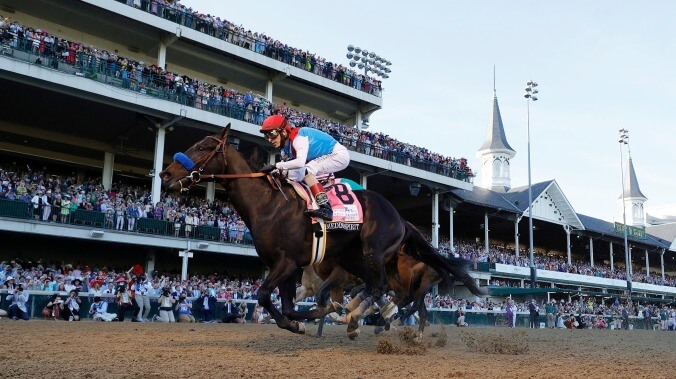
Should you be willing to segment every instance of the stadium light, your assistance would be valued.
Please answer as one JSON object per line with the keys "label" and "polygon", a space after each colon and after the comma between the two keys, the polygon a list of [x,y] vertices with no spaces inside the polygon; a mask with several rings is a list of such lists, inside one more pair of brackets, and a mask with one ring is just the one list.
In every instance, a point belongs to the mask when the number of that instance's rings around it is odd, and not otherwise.
{"label": "stadium light", "polygon": [[619,142],[620,150],[620,154],[622,189],[622,197],[621,195],[623,212],[623,232],[625,256],[626,275],[628,296],[628,301],[630,301],[632,289],[631,266],[628,244],[628,234],[626,220],[625,188],[625,183],[623,163],[623,145],[628,145],[629,136],[628,135],[628,130],[623,128],[619,130],[620,136]]}
{"label": "stadium light", "polygon": [[531,288],[535,288],[535,283],[537,279],[536,269],[534,263],[533,232],[533,226],[532,205],[533,207],[532,196],[531,169],[531,158],[530,135],[530,120],[529,113],[530,101],[537,101],[538,99],[536,95],[539,91],[535,88],[539,85],[535,82],[530,80],[527,81],[525,90],[526,92],[524,96],[527,101],[527,115],[528,161],[528,193],[529,215],[529,259],[531,282]]}
{"label": "stadium light", "polygon": [[359,48],[351,44],[347,46],[347,52],[346,57],[350,60],[349,65],[351,67],[358,67],[358,69],[364,69],[364,76],[368,76],[368,71],[384,79],[388,79],[391,72],[389,67],[392,63],[388,60],[382,57],[375,52]]}

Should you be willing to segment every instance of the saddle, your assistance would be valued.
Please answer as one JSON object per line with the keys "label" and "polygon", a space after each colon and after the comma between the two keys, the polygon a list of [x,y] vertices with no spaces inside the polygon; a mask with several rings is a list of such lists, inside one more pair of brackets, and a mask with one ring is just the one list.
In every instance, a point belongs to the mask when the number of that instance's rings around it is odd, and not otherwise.
{"label": "saddle", "polygon": [[[359,231],[363,222],[363,214],[362,207],[353,191],[363,190],[365,189],[352,180],[341,178],[328,178],[322,182],[330,203],[333,210],[333,221],[325,222],[326,230],[331,231],[341,230],[344,231]],[[306,203],[309,209],[314,209],[318,208],[308,186],[303,183],[287,179],[287,183],[293,187],[296,192]],[[313,217],[313,223],[318,223],[317,219]]]}

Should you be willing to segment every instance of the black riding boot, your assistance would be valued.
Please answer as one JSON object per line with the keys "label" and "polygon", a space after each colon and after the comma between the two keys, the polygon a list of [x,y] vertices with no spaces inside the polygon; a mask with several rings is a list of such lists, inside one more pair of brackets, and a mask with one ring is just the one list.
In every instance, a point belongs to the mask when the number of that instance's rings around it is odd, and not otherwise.
{"label": "black riding boot", "polygon": [[318,217],[322,218],[327,221],[331,221],[333,217],[332,207],[331,206],[327,196],[325,192],[321,192],[316,194],[315,198],[319,207],[318,209],[309,209],[305,211],[305,215],[306,214],[313,217]]}

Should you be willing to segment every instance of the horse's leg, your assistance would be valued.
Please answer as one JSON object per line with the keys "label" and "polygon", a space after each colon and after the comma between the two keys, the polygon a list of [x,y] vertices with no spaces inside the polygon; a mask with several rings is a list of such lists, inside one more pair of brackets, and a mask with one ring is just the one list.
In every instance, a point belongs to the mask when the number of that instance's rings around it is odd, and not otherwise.
{"label": "horse's leg", "polygon": [[[295,286],[295,278],[292,278],[292,275],[297,268],[292,264],[283,260],[279,260],[271,269],[268,275],[261,285],[258,291],[258,301],[260,305],[264,307],[275,321],[278,327],[297,333],[302,334],[306,331],[303,324],[288,318],[274,306],[271,300],[271,290],[277,287],[287,285],[283,288],[288,288],[290,282]],[[282,307],[288,306],[291,299],[282,297]],[[285,295],[289,297],[288,290],[285,289]]]}
{"label": "horse's leg", "polygon": [[424,331],[427,321],[427,310],[424,301],[422,301],[418,309],[419,317],[419,337],[421,338],[423,335]]}
{"label": "horse's leg", "polygon": [[[330,294],[335,314],[339,314],[343,308],[344,290],[342,286],[339,286],[331,290]],[[325,317],[322,317],[319,322],[318,330],[317,332],[317,336],[321,336],[323,332],[323,327],[325,323]]]}
{"label": "horse's leg", "polygon": [[[303,268],[303,272],[301,280],[301,286],[296,290],[295,301],[297,302],[308,297],[313,296],[314,292],[321,284],[321,279],[317,275],[314,270],[313,266],[307,266]],[[319,282],[316,281],[319,280]]]}
{"label": "horse's leg", "polygon": [[348,305],[347,309],[353,308],[350,312],[346,314],[345,318],[348,325],[347,331],[349,339],[355,339],[359,334],[359,321],[366,316],[366,312],[370,309],[373,302],[372,296],[370,297],[363,291],[358,294]]}
{"label": "horse's leg", "polygon": [[315,319],[323,319],[328,314],[337,310],[333,303],[327,304],[330,291],[344,283],[346,273],[342,269],[332,271],[328,278],[324,281],[316,292],[315,296],[317,301],[317,308],[309,311],[297,311],[290,307],[283,309],[284,315],[294,320]]}

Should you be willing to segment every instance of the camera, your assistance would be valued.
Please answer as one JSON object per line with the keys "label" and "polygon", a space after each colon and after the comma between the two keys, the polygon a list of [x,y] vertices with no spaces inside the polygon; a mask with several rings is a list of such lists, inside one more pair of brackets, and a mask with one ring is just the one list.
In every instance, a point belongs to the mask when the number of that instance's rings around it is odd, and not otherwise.
{"label": "camera", "polygon": [[170,291],[168,290],[163,290],[162,293],[162,295],[166,297],[170,296]]}

